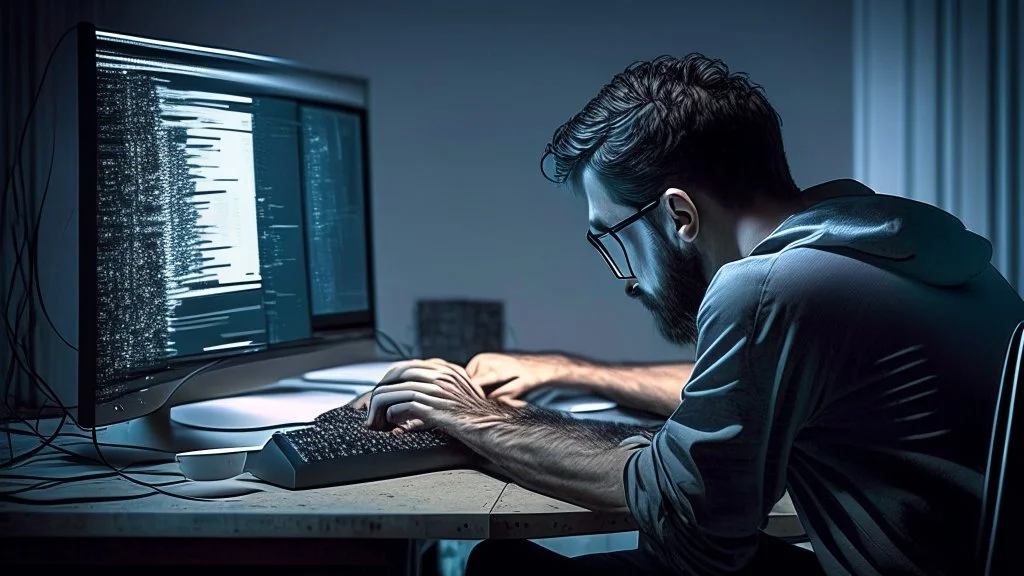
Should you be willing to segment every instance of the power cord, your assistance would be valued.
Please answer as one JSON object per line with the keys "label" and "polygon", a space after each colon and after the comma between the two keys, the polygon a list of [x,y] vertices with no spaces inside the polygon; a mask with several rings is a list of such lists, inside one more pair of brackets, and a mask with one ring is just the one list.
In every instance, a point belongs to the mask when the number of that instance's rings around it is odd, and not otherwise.
{"label": "power cord", "polygon": [[[34,263],[42,211],[33,226],[29,198],[24,198],[25,214],[23,219],[19,203],[18,175],[21,175],[22,189],[25,181],[21,160],[27,135],[53,60],[64,41],[82,25],[80,24],[67,29],[60,37],[48,58],[28,112],[14,157],[8,169],[8,173],[0,199],[0,223],[5,222],[8,214],[8,197],[12,198],[15,221],[10,228],[14,257],[14,265],[3,308],[5,332],[9,341],[12,360],[5,375],[4,404],[17,420],[16,412],[10,403],[10,387],[14,378],[16,365],[49,400],[57,401],[57,396],[41,377],[27,364],[31,364],[31,354],[24,344],[19,347],[18,337],[25,312],[35,292],[42,299],[38,284],[38,268]],[[13,328],[10,321],[10,307],[14,297],[14,288],[20,275],[23,292],[16,314]],[[22,261],[25,247],[31,243],[28,259],[33,260],[34,274],[26,274]],[[51,158],[42,200],[44,204],[52,176],[55,142],[51,146]],[[50,326],[62,341],[69,344],[56,328],[47,311],[43,313]],[[18,220],[23,224],[23,241],[19,241],[17,230]],[[66,412],[58,428],[58,433],[67,417],[75,419]],[[8,448],[13,452],[12,440],[8,434]],[[44,440],[45,444],[51,443],[56,436]],[[54,121],[54,136],[56,133],[56,121]],[[25,361],[22,360],[21,354],[25,354]]]}
{"label": "power cord", "polygon": [[[38,281],[37,250],[41,220],[53,173],[57,123],[54,117],[50,161],[38,215],[33,219],[30,201],[24,189],[25,180],[22,159],[26,138],[53,60],[64,41],[82,25],[78,24],[65,31],[58,40],[46,62],[21,132],[18,147],[11,162],[0,199],[0,222],[5,222],[7,215],[13,212],[14,220],[10,229],[14,259],[12,273],[3,306],[4,330],[9,342],[11,359],[5,375],[4,404],[15,420],[35,429],[25,419],[20,417],[10,403],[10,387],[14,380],[16,367],[27,377],[34,388],[41,391],[48,401],[60,404],[57,395],[32,366],[32,354],[28,347],[18,339],[25,313],[36,296],[50,327],[62,342],[75,349],[60,333],[45,307]],[[27,460],[46,449],[60,434],[68,419],[75,420],[66,408],[61,407],[62,416],[53,435],[38,435],[43,443],[23,456],[15,457],[10,430],[7,430],[7,443],[12,459],[0,466],[6,468]],[[15,287],[20,279],[22,290],[12,327],[10,316]],[[27,247],[30,272],[23,261]],[[30,313],[28,330],[32,331],[32,318]],[[9,198],[13,205],[12,211],[8,211]],[[22,229],[20,240],[18,232],[19,223]]]}
{"label": "power cord", "polygon": [[377,345],[384,353],[398,357],[403,360],[408,360],[412,359],[413,353],[411,346],[407,345],[403,346],[382,330],[376,329],[375,332]]}
{"label": "power cord", "polygon": [[[180,473],[172,474],[183,479],[179,482],[161,484],[143,481],[133,477],[126,472],[127,466],[119,468],[110,463],[103,454],[102,447],[118,447],[137,448],[132,446],[99,442],[96,428],[92,428],[90,435],[65,433],[90,440],[98,459],[84,458],[101,464],[110,470],[108,476],[116,476],[151,491],[143,494],[99,497],[95,498],[55,499],[46,500],[21,498],[10,492],[0,492],[0,501],[8,501],[25,504],[78,504],[115,501],[141,498],[160,494],[183,500],[203,502],[222,502],[228,500],[200,498],[177,494],[161,489],[163,487],[187,482]],[[57,434],[45,438],[37,429],[33,428],[34,433],[21,431],[25,434],[36,435],[49,441],[28,454],[14,458],[25,463],[47,446],[76,458],[82,457],[61,447],[51,445]],[[52,478],[37,484],[35,489],[51,488],[89,478],[81,476],[66,478]],[[179,388],[193,378],[227,360],[219,359],[199,367],[181,379],[174,388]],[[0,478],[13,476],[9,474],[0,474]],[[23,493],[30,490],[19,489],[16,493]],[[139,472],[152,476],[153,472]],[[4,467],[11,467],[10,462]]]}

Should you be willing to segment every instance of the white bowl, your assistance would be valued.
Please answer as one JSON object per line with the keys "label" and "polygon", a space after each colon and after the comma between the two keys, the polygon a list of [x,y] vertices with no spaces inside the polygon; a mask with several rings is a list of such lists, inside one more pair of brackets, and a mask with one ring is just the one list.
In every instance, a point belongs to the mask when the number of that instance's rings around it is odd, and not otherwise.
{"label": "white bowl", "polygon": [[261,446],[248,446],[250,447],[223,448],[186,452],[177,454],[176,459],[182,473],[187,479],[195,481],[212,481],[228,479],[239,475],[244,472],[247,454],[251,452],[261,450]]}

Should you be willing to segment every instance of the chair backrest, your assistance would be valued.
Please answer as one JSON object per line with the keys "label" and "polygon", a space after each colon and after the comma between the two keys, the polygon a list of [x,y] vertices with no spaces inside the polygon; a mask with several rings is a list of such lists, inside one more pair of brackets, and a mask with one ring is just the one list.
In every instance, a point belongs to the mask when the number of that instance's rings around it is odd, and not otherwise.
{"label": "chair backrest", "polygon": [[1012,555],[1010,540],[1011,523],[1020,518],[1020,499],[1021,467],[1024,448],[1022,436],[1024,432],[1024,409],[1020,408],[1024,400],[1024,321],[1016,327],[1010,340],[999,392],[993,427],[992,439],[985,479],[978,547],[979,573],[985,576],[1002,576],[1008,574]]}

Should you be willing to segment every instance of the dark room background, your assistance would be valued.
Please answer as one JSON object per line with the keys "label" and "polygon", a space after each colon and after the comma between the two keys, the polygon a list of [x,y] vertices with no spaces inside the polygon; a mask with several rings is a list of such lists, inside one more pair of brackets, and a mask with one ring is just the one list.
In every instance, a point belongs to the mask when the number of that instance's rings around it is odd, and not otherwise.
{"label": "dark room background", "polygon": [[788,154],[797,184],[806,187],[833,178],[858,177],[881,192],[911,196],[949,209],[996,243],[996,263],[1019,289],[1024,288],[1021,248],[1020,155],[1020,46],[1007,40],[1006,28],[1020,30],[1020,15],[1008,2],[841,0],[626,1],[622,0],[485,2],[464,0],[359,2],[322,0],[34,1],[6,4],[3,109],[4,158],[9,158],[24,115],[24,103],[57,36],[81,18],[113,31],[273,55],[369,80],[378,326],[402,341],[411,341],[414,302],[427,297],[502,298],[518,348],[563,350],[609,360],[689,360],[693,352],[669,346],[656,332],[647,312],[629,298],[585,240],[586,203],[545,181],[538,171],[539,156],[552,131],[633,60],[698,51],[721,59],[761,84],[781,116]]}

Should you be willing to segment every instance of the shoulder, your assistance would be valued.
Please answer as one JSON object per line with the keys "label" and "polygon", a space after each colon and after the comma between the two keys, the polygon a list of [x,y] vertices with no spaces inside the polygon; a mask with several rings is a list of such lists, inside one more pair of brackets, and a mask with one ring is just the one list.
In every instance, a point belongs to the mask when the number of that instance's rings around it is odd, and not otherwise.
{"label": "shoulder", "polygon": [[747,257],[722,267],[711,280],[698,314],[698,328],[701,329],[724,322],[730,324],[753,322],[777,260],[777,254]]}
{"label": "shoulder", "polygon": [[832,299],[836,290],[836,263],[832,260],[840,257],[813,250],[798,249],[747,257],[724,266],[711,281],[698,315],[698,327],[702,328],[724,323],[733,326],[741,325],[751,329],[756,325],[758,317],[766,314],[795,316],[807,311],[823,298]]}

